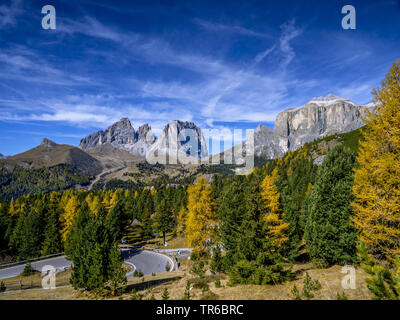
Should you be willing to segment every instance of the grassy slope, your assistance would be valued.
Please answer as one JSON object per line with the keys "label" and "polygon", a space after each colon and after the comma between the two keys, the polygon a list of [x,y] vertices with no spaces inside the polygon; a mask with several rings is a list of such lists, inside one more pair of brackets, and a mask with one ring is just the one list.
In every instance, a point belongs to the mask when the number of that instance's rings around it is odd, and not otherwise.
{"label": "grassy slope", "polygon": [[[211,291],[215,294],[214,298],[221,300],[235,300],[239,299],[250,300],[283,300],[292,299],[290,292],[294,284],[299,288],[303,288],[303,280],[307,271],[313,280],[317,280],[321,283],[322,287],[319,291],[315,292],[314,300],[337,300],[337,293],[345,292],[350,300],[369,300],[372,296],[365,284],[366,273],[358,267],[356,270],[356,289],[343,290],[341,286],[341,282],[344,276],[341,272],[342,268],[339,266],[334,266],[327,269],[317,269],[310,264],[299,264],[294,266],[293,270],[296,274],[296,279],[292,281],[274,286],[270,285],[259,286],[257,285],[247,285],[227,286],[228,278],[225,276],[221,278],[222,287],[216,288],[214,282],[215,276],[210,278],[209,284]],[[171,300],[180,300],[183,296],[187,281],[193,278],[190,274],[185,260],[181,265],[180,270],[153,276],[146,276],[142,278],[129,278],[126,293],[122,295],[121,299],[130,299],[132,289],[143,295],[143,299],[149,299],[153,293],[157,300],[161,299],[164,288],[168,289]],[[90,299],[90,297],[80,294],[67,284],[70,273],[66,272],[57,276],[56,286],[66,286],[53,290],[45,290],[37,289],[17,290],[0,295],[0,300],[15,299],[33,299],[46,300],[51,299],[62,300],[69,299],[73,300],[78,299]],[[204,297],[201,289],[194,288],[190,292],[192,299],[197,300],[203,299]],[[23,278],[23,283],[29,284],[40,285],[40,277],[36,276]],[[11,283],[18,283],[18,277],[6,281],[6,284]],[[111,297],[107,299],[120,299],[120,297]]]}
{"label": "grassy slope", "polygon": [[7,199],[16,198],[26,194],[65,190],[74,188],[78,185],[87,185],[102,169],[101,163],[90,155],[75,147],[67,145],[59,145],[49,141],[46,145],[42,144],[25,152],[0,161],[0,200]]}

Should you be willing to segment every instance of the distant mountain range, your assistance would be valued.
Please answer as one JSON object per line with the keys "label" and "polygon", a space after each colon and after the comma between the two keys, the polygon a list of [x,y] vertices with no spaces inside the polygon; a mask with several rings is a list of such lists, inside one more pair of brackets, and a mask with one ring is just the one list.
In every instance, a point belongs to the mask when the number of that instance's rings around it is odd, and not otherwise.
{"label": "distant mountain range", "polygon": [[[278,114],[273,130],[260,124],[256,129],[254,137],[255,152],[257,156],[272,159],[283,156],[285,152],[298,149],[305,143],[330,135],[348,132],[359,128],[365,124],[362,119],[367,113],[367,109],[374,111],[374,104],[364,106],[354,103],[348,99],[330,94],[325,97],[313,98],[306,104],[302,106],[288,109]],[[198,141],[198,145],[196,157],[201,158],[208,156],[207,146],[201,129],[192,122],[184,122],[177,120],[172,121],[166,125],[160,137],[156,138],[148,124],[139,127],[136,132],[127,118],[123,118],[104,131],[98,131],[82,139],[79,146],[83,150],[87,151],[106,144],[110,144],[116,148],[144,158],[147,152],[156,152],[168,154],[169,148],[175,148],[188,153],[187,142],[176,142],[180,145],[169,145],[169,132],[173,132],[175,136],[186,129],[192,129]]]}
{"label": "distant mountain range", "polygon": [[[95,148],[109,144],[118,149],[126,151],[133,155],[145,158],[148,152],[155,153],[155,152],[168,154],[170,148],[176,148],[176,150],[181,150],[185,153],[189,151],[187,146],[189,141],[180,141],[176,139],[169,139],[169,135],[172,134],[176,137],[186,129],[190,129],[192,133],[194,132],[198,141],[198,148],[196,157],[207,156],[207,147],[201,129],[192,122],[183,122],[178,120],[170,121],[165,127],[160,137],[157,139],[153,133],[150,126],[147,124],[140,126],[136,132],[128,118],[123,118],[109,127],[104,131],[98,131],[91,134],[81,140],[79,148],[85,151],[91,150]],[[177,145],[168,145],[171,142]]]}
{"label": "distant mountain range", "polygon": [[[10,175],[16,166],[26,171],[44,168],[53,168],[57,173],[57,177],[62,177],[62,169],[67,166],[71,182],[67,184],[61,184],[68,187],[76,181],[86,184],[86,188],[92,188],[95,182],[113,180],[133,181],[138,184],[143,180],[171,177],[182,179],[199,172],[197,166],[169,166],[159,165],[152,167],[146,164],[145,154],[168,154],[171,148],[183,154],[189,154],[189,141],[178,141],[169,138],[171,133],[174,137],[188,128],[198,141],[197,151],[190,156],[200,159],[208,156],[207,146],[201,129],[192,122],[185,122],[177,120],[171,121],[166,125],[159,138],[156,138],[148,124],[144,124],[135,130],[128,118],[123,118],[103,131],[99,130],[83,138],[78,147],[57,144],[45,138],[39,146],[20,154],[5,158],[0,154],[0,187],[13,182],[16,178],[8,178],[1,182],[2,175]],[[259,124],[254,135],[255,157],[266,159],[271,159],[282,157],[287,151],[299,149],[304,144],[327,136],[356,130],[364,125],[363,116],[367,115],[367,110],[374,111],[375,106],[371,104],[364,106],[356,104],[345,98],[329,95],[325,97],[314,98],[303,106],[286,110],[278,114],[273,130]],[[45,185],[41,190],[47,191],[52,189],[55,184],[60,189],[59,183],[52,183],[51,188]],[[41,178],[48,173],[40,173]],[[223,153],[232,152],[232,148]],[[248,140],[242,143],[245,147]],[[87,181],[93,181],[88,186]]]}

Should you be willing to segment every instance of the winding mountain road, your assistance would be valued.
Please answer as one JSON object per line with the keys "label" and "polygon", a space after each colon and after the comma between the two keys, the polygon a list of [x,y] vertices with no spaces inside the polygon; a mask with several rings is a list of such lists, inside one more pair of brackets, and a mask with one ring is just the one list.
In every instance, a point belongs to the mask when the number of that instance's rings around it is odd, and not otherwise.
{"label": "winding mountain road", "polygon": [[[145,250],[127,249],[122,250],[122,255],[126,264],[131,266],[132,270],[127,273],[127,277],[132,277],[135,270],[141,271],[144,275],[148,275],[166,272],[166,267],[168,263],[171,269],[174,261],[169,257],[165,255]],[[30,263],[35,270],[41,271],[44,266],[47,265],[53,266],[57,272],[66,271],[64,270],[72,265],[71,261],[67,260],[65,256],[62,256]],[[26,264],[22,264],[2,269],[0,269],[0,279],[4,279],[14,277],[20,275]]]}

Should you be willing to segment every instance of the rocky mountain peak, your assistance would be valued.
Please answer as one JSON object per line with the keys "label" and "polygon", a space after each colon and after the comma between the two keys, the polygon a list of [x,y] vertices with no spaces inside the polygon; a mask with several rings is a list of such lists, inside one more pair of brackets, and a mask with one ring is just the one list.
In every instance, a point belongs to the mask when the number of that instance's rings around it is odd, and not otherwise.
{"label": "rocky mountain peak", "polygon": [[134,155],[143,156],[148,146],[149,146],[155,142],[155,137],[151,130],[150,126],[146,124],[139,127],[138,131],[136,132],[128,118],[125,117],[108,127],[105,131],[100,130],[89,135],[81,140],[79,147],[83,150],[89,150],[105,144],[110,144],[115,148],[127,151]]}
{"label": "rocky mountain peak", "polygon": [[152,132],[151,127],[147,124],[145,124],[141,126],[137,129],[136,136],[137,141],[142,140],[146,140],[146,142],[150,143],[154,143],[154,142],[156,139],[153,133]]}
{"label": "rocky mountain peak", "polygon": [[192,122],[176,120],[172,120],[165,126],[163,132],[168,133],[169,128],[177,126],[175,127],[178,129],[178,133],[179,132],[184,129],[192,129],[197,131],[201,130]]}
{"label": "rocky mountain peak", "polygon": [[115,143],[119,145],[127,144],[136,142],[135,141],[135,131],[131,124],[131,122],[126,118],[122,118],[121,120],[115,123],[108,128],[107,129],[105,133],[106,138],[105,136],[107,142],[111,143]]}
{"label": "rocky mountain peak", "polygon": [[54,147],[58,145],[54,142],[46,138],[44,138],[40,144],[40,146],[50,147]]}
{"label": "rocky mountain peak", "polygon": [[126,117],[124,117],[119,120],[121,121],[116,122],[116,124],[120,124],[130,127],[132,127],[130,120]]}
{"label": "rocky mountain peak", "polygon": [[338,102],[345,102],[351,104],[355,104],[348,99],[349,98],[341,97],[337,96],[333,94],[328,94],[327,96],[323,97],[315,97],[308,102],[308,104],[315,103],[313,104],[322,105],[330,105],[334,104]]}
{"label": "rocky mountain peak", "polygon": [[272,130],[265,126],[261,124],[259,124],[256,129],[255,133],[259,133],[272,132]]}
{"label": "rocky mountain peak", "polygon": [[[201,129],[192,122],[176,120],[171,121],[165,126],[161,135],[149,150],[151,154],[155,154],[156,150],[158,154],[168,154],[172,150],[177,150],[177,152],[182,154],[191,155],[196,158],[201,158],[207,156],[208,154],[207,146]],[[180,141],[180,134],[187,139],[184,141]],[[195,138],[197,141],[197,145],[193,144]]]}

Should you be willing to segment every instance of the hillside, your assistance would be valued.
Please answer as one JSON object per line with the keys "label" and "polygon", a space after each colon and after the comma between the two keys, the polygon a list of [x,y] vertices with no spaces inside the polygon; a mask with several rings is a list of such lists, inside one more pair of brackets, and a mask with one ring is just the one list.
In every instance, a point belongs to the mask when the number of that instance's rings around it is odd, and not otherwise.
{"label": "hillside", "polygon": [[75,147],[67,145],[59,145],[45,138],[40,145],[23,153],[10,157],[6,159],[0,160],[0,199],[6,199],[15,198],[25,194],[55,191],[59,191],[86,185],[88,185],[95,176],[101,172],[102,166],[100,162],[83,151]]}
{"label": "hillside", "polygon": [[315,164],[321,164],[325,155],[329,152],[332,148],[341,143],[352,150],[358,152],[359,142],[362,138],[362,132],[363,128],[359,128],[359,129],[345,133],[340,134],[336,134],[319,139],[305,144],[299,149],[295,151],[289,152],[286,154],[293,154],[294,159],[295,157],[301,154],[304,155],[308,158],[313,160]]}
{"label": "hillside", "polygon": [[23,153],[7,158],[6,163],[20,166],[27,169],[36,169],[46,167],[52,167],[63,164],[71,165],[75,167],[77,171],[84,172],[94,175],[98,173],[101,167],[101,163],[83,151],[75,147],[67,145],[59,145],[45,138],[40,145]]}

